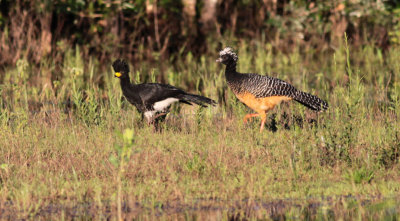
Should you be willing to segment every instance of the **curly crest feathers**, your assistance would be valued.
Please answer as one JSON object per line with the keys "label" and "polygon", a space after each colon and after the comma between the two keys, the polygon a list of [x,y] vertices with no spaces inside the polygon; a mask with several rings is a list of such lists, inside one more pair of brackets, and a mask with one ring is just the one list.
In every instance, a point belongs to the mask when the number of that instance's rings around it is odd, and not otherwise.
{"label": "curly crest feathers", "polygon": [[123,59],[118,59],[113,62],[112,66],[115,72],[129,73],[129,66],[127,62]]}
{"label": "curly crest feathers", "polygon": [[231,47],[225,47],[224,49],[219,52],[220,57],[227,56],[231,57],[235,62],[238,60],[238,56],[237,55]]}

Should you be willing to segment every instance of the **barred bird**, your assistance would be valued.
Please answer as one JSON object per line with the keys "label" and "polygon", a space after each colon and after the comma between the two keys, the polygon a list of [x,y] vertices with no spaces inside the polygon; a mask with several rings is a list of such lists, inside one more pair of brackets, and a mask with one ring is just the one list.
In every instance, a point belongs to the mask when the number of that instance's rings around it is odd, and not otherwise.
{"label": "barred bird", "polygon": [[226,65],[225,74],[227,83],[238,99],[252,109],[258,113],[248,114],[244,117],[244,123],[246,123],[250,118],[258,116],[261,118],[260,132],[264,129],[264,125],[267,117],[267,112],[283,101],[294,100],[315,111],[322,111],[327,109],[328,105],[326,101],[322,100],[316,96],[298,90],[290,84],[282,80],[275,78],[252,73],[253,74],[243,74],[236,71],[236,67],[238,59],[237,55],[229,46],[219,52],[219,57],[216,61]]}
{"label": "barred bird", "polygon": [[176,87],[166,84],[153,83],[135,84],[131,84],[129,76],[129,66],[125,60],[118,59],[113,62],[112,66],[115,72],[114,76],[120,79],[121,88],[126,99],[137,108],[137,109],[146,119],[148,124],[154,124],[156,119],[167,114],[169,112],[169,108],[173,103],[178,102],[185,103],[191,105],[193,103],[203,107],[210,105],[216,105],[215,101],[209,98],[202,96],[188,93]]}

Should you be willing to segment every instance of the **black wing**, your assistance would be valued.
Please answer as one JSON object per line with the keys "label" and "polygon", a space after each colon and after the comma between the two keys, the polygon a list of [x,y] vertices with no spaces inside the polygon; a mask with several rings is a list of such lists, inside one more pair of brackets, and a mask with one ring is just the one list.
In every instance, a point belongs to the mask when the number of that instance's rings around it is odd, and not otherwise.
{"label": "black wing", "polygon": [[151,109],[151,106],[156,102],[164,100],[168,98],[175,98],[180,99],[181,96],[187,94],[184,91],[171,85],[154,83],[147,83],[143,84],[140,84],[135,86],[138,93],[141,98],[143,103],[146,107],[147,108]]}

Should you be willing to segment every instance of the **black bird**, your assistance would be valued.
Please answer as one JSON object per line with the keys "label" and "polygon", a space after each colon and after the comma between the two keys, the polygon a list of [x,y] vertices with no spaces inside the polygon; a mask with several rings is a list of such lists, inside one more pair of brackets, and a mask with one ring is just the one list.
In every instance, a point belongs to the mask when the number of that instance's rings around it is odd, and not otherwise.
{"label": "black bird", "polygon": [[210,105],[216,105],[215,101],[206,97],[198,95],[187,93],[181,89],[175,87],[167,84],[152,83],[132,84],[129,77],[129,66],[125,60],[118,59],[113,62],[112,66],[115,72],[115,77],[120,79],[121,88],[126,99],[137,108],[137,109],[146,119],[149,124],[154,124],[156,119],[167,114],[172,103],[178,102],[185,103],[190,105],[194,103],[203,107]]}
{"label": "black bird", "polygon": [[236,67],[238,59],[237,55],[230,46],[220,51],[217,61],[226,65],[225,72],[227,83],[238,99],[252,109],[258,113],[251,114],[247,114],[244,119],[244,122],[253,117],[260,116],[262,123],[261,121],[260,131],[262,131],[267,117],[267,112],[283,101],[294,100],[315,111],[322,111],[328,109],[328,103],[314,95],[301,91],[285,81],[275,78],[252,73],[250,74],[243,74],[236,71]]}

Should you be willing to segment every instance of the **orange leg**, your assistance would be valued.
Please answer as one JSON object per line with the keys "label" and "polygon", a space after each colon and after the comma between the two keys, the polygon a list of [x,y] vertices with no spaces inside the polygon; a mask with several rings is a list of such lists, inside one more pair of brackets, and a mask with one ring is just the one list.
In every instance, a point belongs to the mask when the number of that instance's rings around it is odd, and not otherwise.
{"label": "orange leg", "polygon": [[167,114],[168,113],[160,113],[156,115],[147,121],[147,123],[149,126],[153,124],[154,125],[157,118],[163,116]]}
{"label": "orange leg", "polygon": [[153,132],[157,132],[158,128],[159,130],[158,125],[157,118],[158,118],[167,114],[168,113],[160,113],[156,115],[149,121],[148,122],[148,126],[152,125],[153,127]]}
{"label": "orange leg", "polygon": [[157,118],[165,115],[168,113],[159,113],[161,114],[157,114],[154,118],[153,116],[153,120],[157,119]]}
{"label": "orange leg", "polygon": [[260,113],[261,121],[260,132],[262,132],[264,128],[267,118],[267,114],[265,113],[268,111],[264,111],[266,112]]}
{"label": "orange leg", "polygon": [[253,114],[247,114],[244,118],[243,120],[244,122],[245,125],[250,118],[251,121],[251,118],[258,116],[259,116],[259,113],[255,113]]}

